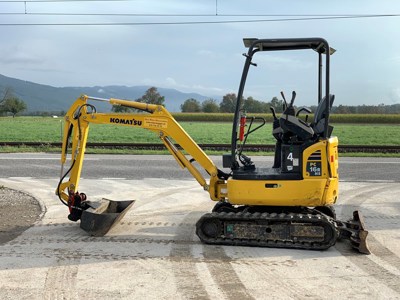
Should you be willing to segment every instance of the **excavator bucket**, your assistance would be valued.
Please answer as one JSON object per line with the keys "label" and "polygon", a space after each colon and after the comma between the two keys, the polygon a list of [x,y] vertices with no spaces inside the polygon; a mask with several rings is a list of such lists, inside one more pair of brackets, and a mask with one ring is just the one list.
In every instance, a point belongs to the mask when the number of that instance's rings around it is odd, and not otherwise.
{"label": "excavator bucket", "polygon": [[361,253],[365,254],[369,254],[371,253],[368,247],[367,240],[368,231],[365,228],[364,219],[362,215],[359,211],[353,211],[353,218],[345,222],[336,221],[340,231],[340,238],[348,239],[350,242],[352,247],[357,250]]}
{"label": "excavator bucket", "polygon": [[134,204],[135,200],[131,200],[115,201],[103,198],[100,202],[94,202],[88,201],[91,207],[83,211],[81,218],[80,227],[88,233],[93,236],[104,236],[126,213]]}

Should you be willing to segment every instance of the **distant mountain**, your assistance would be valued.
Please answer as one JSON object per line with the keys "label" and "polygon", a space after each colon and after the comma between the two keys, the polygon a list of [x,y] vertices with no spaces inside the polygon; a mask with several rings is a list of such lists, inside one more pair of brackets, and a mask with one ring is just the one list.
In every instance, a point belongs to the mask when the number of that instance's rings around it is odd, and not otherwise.
{"label": "distant mountain", "polygon": [[[134,100],[140,98],[150,86],[134,86],[130,87],[124,86],[106,86],[84,87],[54,87],[8,77],[0,75],[0,93],[7,87],[11,87],[15,95],[26,103],[28,113],[37,112],[55,112],[66,111],[77,97],[84,94],[95,97],[104,98],[114,98]],[[194,93],[186,93],[173,89],[157,88],[158,92],[165,97],[165,106],[171,112],[180,112],[180,106],[186,99],[193,98],[201,102],[210,97]],[[96,102],[97,111],[108,111],[112,108],[107,104],[102,102]]]}

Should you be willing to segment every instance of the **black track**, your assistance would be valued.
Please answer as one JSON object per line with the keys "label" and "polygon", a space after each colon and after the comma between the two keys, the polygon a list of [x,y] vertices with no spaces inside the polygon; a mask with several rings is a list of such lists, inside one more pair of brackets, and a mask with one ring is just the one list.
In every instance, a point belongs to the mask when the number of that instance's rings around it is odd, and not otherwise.
{"label": "black track", "polygon": [[196,225],[196,233],[202,242],[209,244],[264,247],[306,249],[311,250],[322,250],[327,249],[335,244],[340,232],[336,227],[333,219],[323,214],[314,211],[311,213],[277,213],[257,212],[253,213],[245,212],[216,212],[208,213],[202,216]]}

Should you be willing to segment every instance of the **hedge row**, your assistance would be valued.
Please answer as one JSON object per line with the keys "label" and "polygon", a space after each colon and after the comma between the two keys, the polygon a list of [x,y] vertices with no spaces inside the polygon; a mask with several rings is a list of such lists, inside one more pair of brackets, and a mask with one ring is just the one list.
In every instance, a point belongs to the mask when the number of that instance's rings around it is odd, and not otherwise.
{"label": "hedge row", "polygon": [[[367,124],[400,124],[400,114],[333,114],[330,116],[330,120],[332,123]],[[195,121],[212,122],[232,122],[233,118],[233,113],[174,113],[173,116],[178,121],[190,121],[197,122]],[[264,118],[268,122],[272,122],[272,114],[248,114],[248,118],[253,116],[256,117],[260,117]],[[310,122],[313,118],[313,115],[311,114],[308,119]]]}

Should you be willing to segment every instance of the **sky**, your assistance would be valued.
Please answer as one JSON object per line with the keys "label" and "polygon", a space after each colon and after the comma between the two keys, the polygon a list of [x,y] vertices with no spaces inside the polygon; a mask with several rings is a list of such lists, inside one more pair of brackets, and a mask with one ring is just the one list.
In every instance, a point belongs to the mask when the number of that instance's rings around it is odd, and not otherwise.
{"label": "sky", "polygon": [[[359,105],[400,104],[400,0],[340,0],[332,1],[308,0],[283,0],[279,1],[261,0],[168,0],[84,1],[64,0],[0,1],[0,74],[37,83],[59,87],[69,86],[144,85],[176,89],[185,92],[195,92],[210,97],[221,97],[228,93],[237,93],[244,62],[243,53],[247,51],[243,44],[243,38],[279,38],[324,37],[337,52],[331,57],[331,93],[336,95],[335,105]],[[315,105],[317,101],[317,56],[312,50],[261,53],[253,58],[258,67],[252,67],[246,86],[245,96],[268,102],[282,90],[289,96],[292,90],[297,91],[299,105]]]}

